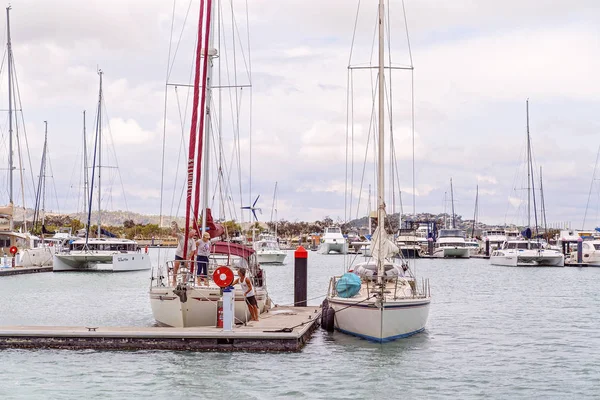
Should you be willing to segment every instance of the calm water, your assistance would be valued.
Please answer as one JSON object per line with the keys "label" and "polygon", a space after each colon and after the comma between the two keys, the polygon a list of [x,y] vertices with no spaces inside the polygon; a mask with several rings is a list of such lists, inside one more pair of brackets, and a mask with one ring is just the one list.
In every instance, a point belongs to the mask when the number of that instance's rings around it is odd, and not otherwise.
{"label": "calm water", "polygon": [[[338,333],[328,334],[319,330],[300,354],[242,353],[123,352],[36,350],[0,350],[0,399],[151,398],[155,399],[210,398],[268,399],[277,398],[334,399],[387,397],[395,398],[509,398],[598,398],[600,393],[600,321],[597,316],[600,306],[600,268],[551,268],[539,269],[494,267],[486,260],[418,260],[415,265],[418,275],[430,278],[433,298],[429,322],[424,333],[388,344],[378,345]],[[57,325],[150,326],[153,321],[148,299],[149,271],[129,273],[48,273],[0,278],[0,325]],[[325,295],[330,274],[342,272],[343,256],[324,256],[309,252],[309,298]],[[270,293],[276,303],[285,304],[293,302],[293,260],[291,251],[285,266],[266,266]],[[322,299],[313,299],[310,304],[319,304]]]}

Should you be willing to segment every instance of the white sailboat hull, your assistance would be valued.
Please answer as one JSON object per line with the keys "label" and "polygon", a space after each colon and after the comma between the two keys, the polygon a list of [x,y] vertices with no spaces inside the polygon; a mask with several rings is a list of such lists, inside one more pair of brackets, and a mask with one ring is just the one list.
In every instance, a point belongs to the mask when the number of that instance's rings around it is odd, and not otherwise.
{"label": "white sailboat hull", "polygon": [[263,252],[257,251],[256,256],[259,264],[283,264],[287,255],[284,251],[267,251]]}
{"label": "white sailboat hull", "polygon": [[430,299],[405,299],[386,302],[381,306],[377,306],[374,301],[367,301],[359,304],[353,299],[329,298],[329,304],[335,311],[335,328],[342,332],[376,342],[385,342],[413,335],[424,330],[428,318],[430,303]]}
{"label": "white sailboat hull", "polygon": [[53,258],[53,271],[104,271],[121,272],[141,270],[146,270],[151,268],[151,263],[149,255],[144,253],[126,253],[104,252],[85,252],[73,252],[62,254],[55,254]]}
{"label": "white sailboat hull", "polygon": [[[218,301],[221,300],[220,288],[212,286],[210,287],[188,287],[186,291],[186,298],[185,302],[175,293],[173,287],[155,288],[150,289],[150,301],[153,315],[158,325],[174,327],[188,327],[217,326]],[[236,322],[248,322],[251,318],[242,290],[235,288],[235,314]],[[255,288],[258,306],[261,313],[265,312],[268,308],[266,305],[268,296],[265,290],[260,288]]]}
{"label": "white sailboat hull", "polygon": [[53,265],[54,247],[42,247],[38,248],[28,249],[23,250],[19,262],[16,266],[24,267],[28,267],[49,266]]}

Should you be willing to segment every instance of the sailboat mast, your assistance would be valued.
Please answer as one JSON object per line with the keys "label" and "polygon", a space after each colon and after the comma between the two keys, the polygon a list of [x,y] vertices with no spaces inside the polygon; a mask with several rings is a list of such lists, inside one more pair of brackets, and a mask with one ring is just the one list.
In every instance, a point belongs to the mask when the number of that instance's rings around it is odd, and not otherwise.
{"label": "sailboat mast", "polygon": [[526,101],[526,119],[527,141],[527,171],[528,177],[527,186],[528,200],[527,211],[528,217],[527,226],[530,227],[531,223],[531,205],[530,207],[531,199],[531,173],[530,169],[531,163],[531,150],[530,143],[529,120],[529,115],[528,98]]}
{"label": "sailboat mast", "polygon": [[[8,78],[8,88],[9,120],[9,204],[12,206],[14,202],[13,197],[13,174],[14,170],[13,159],[13,107],[12,101],[13,99],[12,90],[12,69],[13,65],[12,54],[12,49],[10,31],[10,20],[9,13],[11,8],[10,6],[6,8],[7,22],[7,56]],[[10,218],[10,230],[12,231],[14,228],[13,218]]]}
{"label": "sailboat mast", "polygon": [[[41,223],[43,228],[45,223],[45,186],[47,158],[47,121],[44,121],[45,127],[45,137],[43,149],[42,166],[41,181],[42,185],[41,190]],[[42,238],[44,234],[42,227],[42,236]]]}
{"label": "sailboat mast", "polygon": [[474,234],[476,226],[476,221],[478,210],[478,184],[476,187],[476,197],[474,213],[473,224],[471,237],[474,238],[475,236]]}
{"label": "sailboat mast", "polygon": [[204,138],[204,150],[202,170],[204,171],[202,185],[202,232],[206,231],[206,209],[209,203],[209,190],[210,178],[209,173],[211,126],[212,79],[213,71],[213,58],[216,54],[214,52],[214,30],[212,27],[215,3],[211,0],[207,0],[207,16],[205,38],[204,63],[205,75],[206,79],[204,80],[205,90],[205,98],[201,100],[205,103],[200,107],[205,110],[205,122],[201,121],[201,128],[204,125]]}
{"label": "sailboat mast", "polygon": [[88,180],[88,170],[87,149],[86,126],[86,112],[87,111],[83,110],[83,162],[84,190],[83,203],[84,207],[84,211],[87,211],[87,200],[89,183]]}
{"label": "sailboat mast", "polygon": [[378,227],[379,231],[378,252],[378,282],[383,283],[384,266],[382,241],[385,231],[385,213],[384,190],[384,106],[384,0],[379,0],[379,17],[378,22],[379,42],[378,93],[379,97],[378,138],[378,180]]}
{"label": "sailboat mast", "polygon": [[454,229],[456,228],[455,221],[455,214],[454,205],[453,194],[453,190],[452,177],[450,180],[451,196],[451,200],[452,218],[452,228]]}
{"label": "sailboat mast", "polygon": [[103,74],[102,70],[98,70],[99,80],[99,89],[98,112],[98,136],[97,140],[98,162],[97,166],[98,168],[98,202],[97,237],[100,238],[101,236],[101,163],[102,145],[101,147],[102,139],[102,98],[103,94],[102,89],[102,78]]}
{"label": "sailboat mast", "polygon": [[540,183],[541,201],[541,205],[542,215],[544,226],[544,232],[546,236],[546,238],[549,242],[549,238],[547,237],[548,233],[547,226],[546,214],[545,203],[543,188],[542,170],[542,166],[540,166]]}

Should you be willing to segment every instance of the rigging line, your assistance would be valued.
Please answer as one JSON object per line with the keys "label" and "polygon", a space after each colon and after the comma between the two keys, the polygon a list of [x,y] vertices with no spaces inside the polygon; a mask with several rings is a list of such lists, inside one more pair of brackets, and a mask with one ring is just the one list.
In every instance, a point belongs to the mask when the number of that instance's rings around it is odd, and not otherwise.
{"label": "rigging line", "polygon": [[415,112],[414,89],[414,66],[412,54],[412,50],[407,20],[407,17],[404,0],[401,1],[407,42],[407,44],[410,62],[411,74],[411,126],[412,148],[412,175],[413,197],[413,215],[417,216],[416,215],[416,191],[415,186],[416,182],[415,161]]}
{"label": "rigging line", "polygon": [[[168,60],[167,69],[167,82],[169,81],[170,75],[175,62],[180,45],[182,41],[183,34],[185,30],[185,28],[190,11],[192,2],[192,0],[188,1],[188,6],[181,29],[178,40],[177,45],[173,54],[172,60],[170,59]],[[174,12],[176,0],[174,0],[173,10],[173,14],[172,18],[174,19],[175,12]],[[172,35],[171,33],[170,41],[171,43]],[[171,44],[168,46],[171,47]]]}
{"label": "rigging line", "polygon": [[358,22],[360,6],[360,0],[358,0],[356,13],[354,25],[352,37],[350,51],[348,62],[348,67],[350,67],[352,58],[353,51],[355,40]]}
{"label": "rigging line", "polygon": [[[181,129],[181,133],[180,138],[181,138],[176,166],[175,177],[179,176],[179,171],[185,138],[185,125],[184,120],[185,116],[181,112],[181,106],[178,93],[177,87],[175,87],[175,94],[180,122]],[[179,212],[181,204],[181,198],[178,204],[177,210],[175,215],[173,209],[175,202],[175,195],[177,192],[177,181],[175,178],[173,181],[173,189],[172,194],[171,205],[170,216],[179,215]],[[184,187],[186,185],[181,185]]]}
{"label": "rigging line", "polygon": [[[33,173],[33,169],[31,159],[31,155],[29,149],[28,139],[25,122],[21,96],[16,67],[14,60],[14,53],[12,56],[12,63],[13,79],[16,89],[13,95],[15,99],[15,104],[17,104],[17,99],[19,105],[22,124],[22,129],[26,147],[31,179],[30,183],[31,185],[30,189],[35,193],[35,181]],[[23,195],[23,206],[25,209],[24,193]],[[24,181],[21,176],[22,182],[22,186],[24,186]],[[18,124],[16,124],[17,132],[18,135]]]}
{"label": "rigging line", "polygon": [[[390,171],[390,195],[392,214],[395,214],[395,185],[393,162],[393,157],[395,153],[393,134],[393,108],[392,85],[392,71],[391,68],[388,72],[389,80],[389,91],[385,89],[385,95],[389,94],[388,102],[388,107],[390,131],[390,144],[391,148],[390,155],[390,162],[391,166]],[[387,2],[387,12],[385,15],[387,19],[388,53],[388,60],[390,67],[392,66],[391,49],[391,30],[389,0]],[[386,82],[384,80],[384,85],[388,86]]]}
{"label": "rigging line", "polygon": [[350,74],[350,85],[351,117],[351,152],[350,187],[350,196],[349,215],[351,215],[352,206],[354,199],[354,173],[355,165],[354,167],[355,159],[355,145],[354,112],[354,81],[353,79],[354,73],[351,69]]}
{"label": "rigging line", "polygon": [[[235,115],[234,130],[237,134],[239,143],[240,131],[240,115],[238,103],[239,101],[237,88],[235,91]],[[233,67],[234,86],[238,86],[237,73],[237,64],[235,30],[232,34]],[[249,170],[250,172],[248,176],[249,180],[248,200],[250,205],[252,201],[251,172],[251,157],[249,163]],[[232,29],[235,25],[235,18],[233,6],[233,2],[230,0],[231,8],[231,17]],[[252,215],[249,210],[249,221],[252,221]],[[240,191],[241,189],[241,178],[240,180]],[[240,175],[241,173],[241,167],[240,169]],[[241,96],[241,89],[240,94]]]}
{"label": "rigging line", "polygon": [[375,143],[375,133],[373,127],[374,127],[375,111],[375,99],[376,93],[372,93],[372,102],[371,117],[369,122],[369,126],[366,146],[362,172],[361,179],[361,183],[359,189],[359,196],[357,208],[357,212],[356,214],[358,219],[358,213],[360,208],[360,204],[362,196],[363,186],[365,176],[367,159],[368,157],[370,140],[373,133],[373,139]]}
{"label": "rigging line", "polygon": [[345,157],[345,176],[344,199],[344,217],[346,223],[349,219],[348,200],[348,163],[349,141],[349,134],[350,136],[349,127],[349,114],[350,100],[349,96],[350,86],[350,69],[347,72],[347,79],[346,102],[346,124]]}
{"label": "rigging line", "polygon": [[[123,198],[125,205],[126,212],[130,213],[128,206],[127,200],[121,173],[120,172],[117,155],[111,128],[110,124],[110,120],[107,107],[105,102],[105,98],[103,96],[102,100],[104,105],[104,111],[106,118],[108,131],[110,142],[112,145],[112,152],[114,157],[115,169],[116,167],[118,177],[120,181],[123,194]],[[112,201],[112,194],[113,184],[116,177],[112,176],[111,179],[111,184],[110,188],[111,194],[111,203]]]}
{"label": "rigging line", "polygon": [[48,176],[52,178],[52,189],[53,187],[56,203],[57,211],[60,215],[60,207],[58,199],[57,191],[56,186],[56,181],[54,178],[53,170],[51,162],[51,160],[48,156],[48,164],[50,171],[51,176]]}
{"label": "rigging line", "polygon": [[[250,61],[246,59],[243,46],[242,45],[242,41],[237,22],[234,15],[233,6],[232,0],[230,0],[232,11],[232,35],[235,41],[236,34],[240,44],[240,51],[246,71],[248,72],[248,78],[251,85],[251,72]],[[250,48],[249,35],[248,37],[248,50],[249,54],[248,57],[250,57]],[[249,21],[248,19],[246,24],[247,28],[249,34]],[[246,1],[246,15],[248,15],[247,0]]]}
{"label": "rigging line", "polygon": [[592,192],[593,188],[593,185],[596,178],[596,173],[599,159],[600,155],[600,146],[599,146],[597,151],[595,163],[593,171],[592,178],[590,185],[587,202],[582,225],[582,230],[585,229],[585,224],[587,216],[588,209]]}
{"label": "rigging line", "polygon": [[163,205],[164,185],[165,163],[166,141],[167,114],[168,94],[168,87],[166,86],[168,83],[170,72],[171,55],[172,47],[172,40],[174,28],[175,10],[177,0],[173,0],[172,15],[168,51],[168,56],[165,77],[164,109],[163,112],[163,134],[161,158],[161,178],[160,189],[159,212],[159,227],[163,227]]}

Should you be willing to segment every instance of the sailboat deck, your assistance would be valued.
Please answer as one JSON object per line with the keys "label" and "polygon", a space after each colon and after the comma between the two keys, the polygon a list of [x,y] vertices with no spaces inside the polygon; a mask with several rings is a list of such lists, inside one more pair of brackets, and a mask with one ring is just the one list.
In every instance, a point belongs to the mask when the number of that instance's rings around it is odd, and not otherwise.
{"label": "sailboat deck", "polygon": [[34,326],[0,326],[0,348],[48,348],[71,349],[128,350],[168,350],[203,351],[299,351],[310,338],[313,331],[317,328],[320,317],[320,307],[275,307],[266,314],[262,314],[259,321],[249,323],[245,326],[236,326],[233,331],[225,331],[221,328],[211,327],[178,328],[162,327],[84,327]]}

